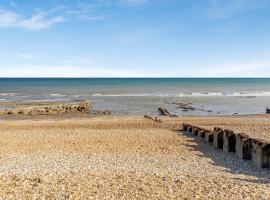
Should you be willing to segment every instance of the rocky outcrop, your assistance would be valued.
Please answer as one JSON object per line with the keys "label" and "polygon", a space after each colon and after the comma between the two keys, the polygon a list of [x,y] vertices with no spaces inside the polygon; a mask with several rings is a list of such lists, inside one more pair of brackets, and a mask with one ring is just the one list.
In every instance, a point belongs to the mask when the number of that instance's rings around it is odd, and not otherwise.
{"label": "rocky outcrop", "polygon": [[177,105],[176,109],[180,109],[184,112],[197,111],[208,112],[210,113],[214,111],[204,109],[202,108],[197,108],[193,106],[192,107],[192,103],[180,103],[182,102],[178,103],[175,102],[171,104]]}
{"label": "rocky outcrop", "polygon": [[158,110],[160,114],[161,115],[169,117],[179,117],[177,115],[173,115],[166,109],[160,107],[159,109],[158,107]]}
{"label": "rocky outcrop", "polygon": [[92,113],[93,115],[100,116],[106,115],[110,115],[113,113],[109,110],[99,110],[97,111]]}
{"label": "rocky outcrop", "polygon": [[145,114],[147,115],[144,115],[144,119],[145,118],[152,120],[156,122],[162,123],[162,120],[161,119],[157,117],[153,117],[149,115]]}
{"label": "rocky outcrop", "polygon": [[90,113],[92,106],[90,102],[91,101],[83,101],[76,104],[57,104],[41,106],[33,107],[35,106],[30,106],[12,110],[7,110],[0,112],[0,115],[54,115],[66,113]]}

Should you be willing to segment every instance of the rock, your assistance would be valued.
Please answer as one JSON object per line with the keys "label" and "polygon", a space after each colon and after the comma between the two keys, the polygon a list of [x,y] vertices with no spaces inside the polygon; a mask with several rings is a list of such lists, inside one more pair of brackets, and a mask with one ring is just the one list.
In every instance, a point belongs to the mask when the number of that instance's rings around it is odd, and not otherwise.
{"label": "rock", "polygon": [[[76,113],[77,112],[89,113],[91,111],[92,107],[92,106],[89,101],[83,101],[76,105],[72,104],[62,104],[47,106],[42,106],[34,107],[30,106],[26,108],[17,110],[18,109],[11,110],[7,110],[3,112],[0,112],[0,114],[5,115],[49,115],[53,115],[67,113],[72,112]],[[105,115],[109,115],[112,113],[109,111],[103,111],[103,114]]]}
{"label": "rock", "polygon": [[107,110],[102,112],[104,113],[102,114],[107,115],[111,115],[111,111]]}
{"label": "rock", "polygon": [[18,113],[19,115],[24,114],[24,111],[23,110],[19,110]]}
{"label": "rock", "polygon": [[83,112],[81,111],[88,113],[89,113],[92,108],[92,104],[91,106],[90,101],[84,101],[80,102],[78,107],[77,110]]}
{"label": "rock", "polygon": [[270,108],[266,108],[266,114],[270,114]]}
{"label": "rock", "polygon": [[161,123],[163,121],[157,117],[155,117],[155,121]]}
{"label": "rock", "polygon": [[15,113],[13,112],[15,111],[9,110],[5,112],[7,113],[6,114],[10,115]]}
{"label": "rock", "polygon": [[161,122],[163,121],[161,119],[157,117],[153,117],[149,115],[147,115],[147,114],[143,116],[146,118],[152,120],[156,122],[162,123]]}
{"label": "rock", "polygon": [[158,108],[159,111],[161,115],[168,116],[172,116],[170,112],[166,109],[160,108]]}
{"label": "rock", "polygon": [[113,113],[111,111],[107,110],[103,111],[97,111],[94,113],[92,114],[99,115],[110,115]]}

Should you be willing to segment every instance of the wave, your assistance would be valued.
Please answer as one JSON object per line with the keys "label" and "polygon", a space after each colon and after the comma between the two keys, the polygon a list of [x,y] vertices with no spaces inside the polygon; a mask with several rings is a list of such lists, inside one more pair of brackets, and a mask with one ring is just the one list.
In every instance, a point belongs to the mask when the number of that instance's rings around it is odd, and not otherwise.
{"label": "wave", "polygon": [[14,96],[18,93],[0,93],[0,96]]}
{"label": "wave", "polygon": [[105,94],[95,93],[97,94],[93,94],[90,96],[103,97],[145,97],[150,96],[148,97],[155,96],[161,96],[159,95],[164,96],[161,94]]}
{"label": "wave", "polygon": [[180,93],[179,96],[186,97],[270,97],[270,92],[259,92],[255,93],[249,92],[238,92],[226,93],[218,92],[202,93],[198,93],[194,92],[196,93],[188,93],[190,94],[184,93]]}
{"label": "wave", "polygon": [[106,94],[96,93],[91,95],[91,96],[96,97],[241,97],[245,98],[256,97],[270,97],[270,92],[248,93],[250,92],[244,93],[246,92],[234,92],[230,93],[214,92],[194,92],[190,93],[186,93],[170,94],[153,93],[133,94]]}
{"label": "wave", "polygon": [[50,94],[50,96],[57,97],[65,97],[67,95],[61,94]]}
{"label": "wave", "polygon": [[[178,93],[168,91],[170,92],[150,93],[118,93],[120,94],[114,93],[105,93],[83,94],[78,94],[70,95],[54,93],[40,96],[40,99],[43,99],[50,100],[58,97],[59,98],[63,97],[63,99],[67,99],[72,98],[76,99],[79,98],[87,98],[91,96],[94,97],[184,97],[195,97],[193,98],[198,97],[196,98],[203,97],[235,97],[244,98],[265,97],[270,97],[270,92],[266,91],[262,92],[182,92]],[[25,99],[35,99],[38,97],[30,94],[25,96],[21,96],[20,94],[16,93],[0,93],[0,101],[5,101],[16,98]]]}

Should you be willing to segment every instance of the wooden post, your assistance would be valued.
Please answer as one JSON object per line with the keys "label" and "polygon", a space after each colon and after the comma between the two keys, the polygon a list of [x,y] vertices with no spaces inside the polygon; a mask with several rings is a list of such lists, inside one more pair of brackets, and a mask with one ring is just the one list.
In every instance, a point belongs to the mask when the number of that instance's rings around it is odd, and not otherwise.
{"label": "wooden post", "polygon": [[227,153],[231,152],[235,153],[236,151],[236,137],[235,133],[231,130],[227,129],[224,130],[223,139],[223,151]]}
{"label": "wooden post", "polygon": [[223,129],[216,127],[214,129],[214,138],[213,143],[214,147],[218,148],[219,149],[223,149],[223,136],[224,132],[223,134]]}
{"label": "wooden post", "polygon": [[242,133],[238,133],[236,137],[236,153],[239,158],[246,160],[251,160],[252,158],[252,139],[247,135]]}

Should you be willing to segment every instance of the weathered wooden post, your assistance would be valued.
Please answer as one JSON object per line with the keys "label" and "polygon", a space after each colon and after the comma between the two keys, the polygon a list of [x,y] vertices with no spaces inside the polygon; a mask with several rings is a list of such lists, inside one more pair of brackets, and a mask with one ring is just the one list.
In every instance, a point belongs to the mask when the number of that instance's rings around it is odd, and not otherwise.
{"label": "weathered wooden post", "polygon": [[231,152],[235,153],[236,151],[236,137],[235,133],[231,130],[227,129],[225,129],[223,133],[223,151],[227,153]]}
{"label": "weathered wooden post", "polygon": [[197,136],[199,132],[199,128],[195,126],[193,126],[192,129],[192,133]]}
{"label": "weathered wooden post", "polygon": [[252,160],[256,167],[257,166],[259,168],[269,168],[270,166],[270,144],[263,140],[259,139],[252,139]]}
{"label": "weathered wooden post", "polygon": [[182,125],[182,129],[184,132],[188,132],[188,124],[183,123]]}
{"label": "weathered wooden post", "polygon": [[206,130],[205,133],[205,141],[208,143],[213,143],[213,138],[214,132],[211,130]]}
{"label": "weathered wooden post", "polygon": [[199,131],[198,136],[202,138],[205,138],[205,134],[206,130],[202,128],[199,128]]}
{"label": "weathered wooden post", "polygon": [[246,160],[251,160],[252,158],[252,139],[247,135],[242,133],[238,133],[236,136],[236,153],[239,158]]}
{"label": "weathered wooden post", "polygon": [[214,147],[218,148],[219,149],[223,149],[223,136],[224,132],[223,134],[223,129],[216,127],[214,129],[214,138],[213,143]]}
{"label": "weathered wooden post", "polygon": [[192,125],[188,125],[188,133],[192,133]]}

